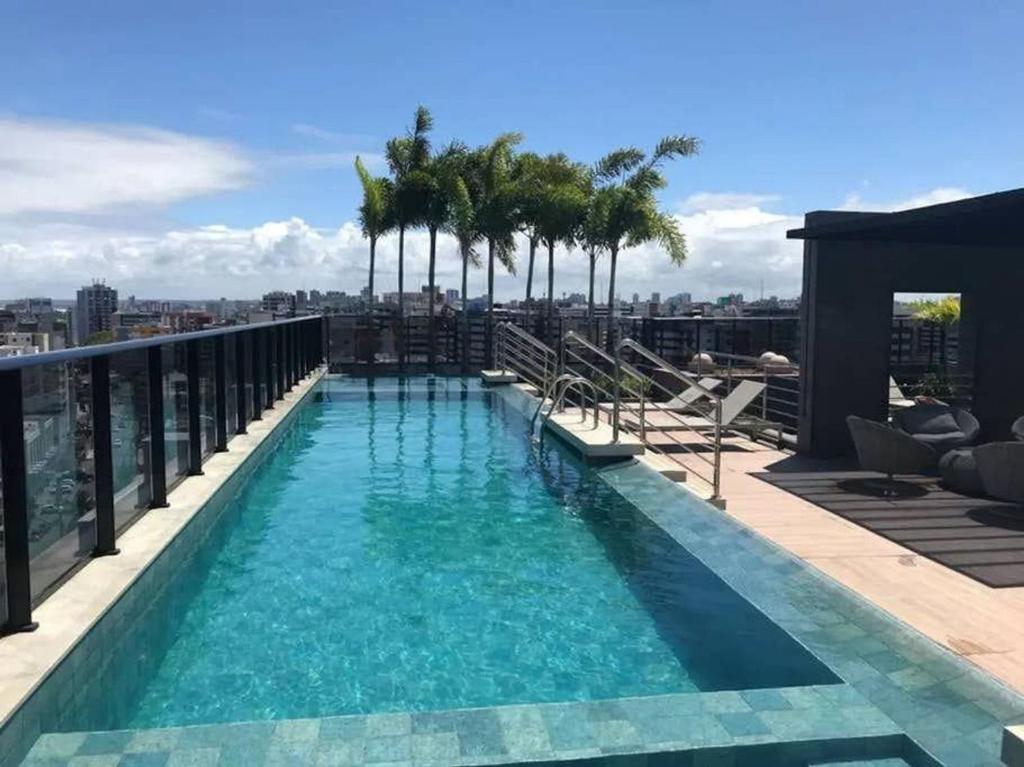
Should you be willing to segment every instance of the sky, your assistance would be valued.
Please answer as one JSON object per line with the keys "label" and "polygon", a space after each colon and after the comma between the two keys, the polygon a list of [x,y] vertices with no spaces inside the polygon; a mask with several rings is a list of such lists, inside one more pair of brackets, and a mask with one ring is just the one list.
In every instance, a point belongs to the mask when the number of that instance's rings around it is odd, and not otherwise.
{"label": "sky", "polygon": [[[381,174],[384,141],[406,130],[419,103],[431,108],[437,147],[455,138],[477,146],[510,129],[524,133],[523,147],[542,153],[560,151],[589,164],[617,146],[649,148],[664,134],[699,136],[703,151],[669,166],[661,206],[676,215],[688,240],[690,259],[677,269],[655,245],[623,252],[617,279],[621,295],[690,292],[697,298],[728,294],[796,296],[800,290],[801,244],[784,238],[809,209],[893,210],[1021,186],[1024,177],[1023,4],[1000,2],[731,2],[696,1],[320,2],[30,2],[0,0],[0,299],[39,294],[65,299],[91,279],[103,279],[127,297],[248,298],[273,288],[358,291],[367,278],[368,250],[355,218],[361,192],[352,165],[357,154]],[[580,252],[558,251],[555,295],[586,290],[586,260]],[[427,235],[417,232],[407,239],[406,289],[426,283]],[[382,292],[397,287],[397,243],[390,237],[379,245],[377,287]],[[452,242],[439,242],[438,283],[457,287],[459,264]],[[525,250],[516,276],[499,273],[498,298],[521,297],[525,283]],[[484,292],[485,273],[471,276],[470,295]],[[606,264],[600,265],[597,287],[607,284]]]}

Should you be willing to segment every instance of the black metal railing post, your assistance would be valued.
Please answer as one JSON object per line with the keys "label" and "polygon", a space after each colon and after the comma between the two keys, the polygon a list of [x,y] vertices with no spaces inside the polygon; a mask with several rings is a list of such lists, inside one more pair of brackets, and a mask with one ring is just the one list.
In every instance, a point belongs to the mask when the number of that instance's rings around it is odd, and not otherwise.
{"label": "black metal railing post", "polygon": [[215,400],[215,426],[216,430],[215,447],[215,452],[227,452],[227,397],[225,337],[221,335],[214,338],[214,378]]}
{"label": "black metal railing post", "polygon": [[286,386],[286,359],[285,336],[285,326],[278,326],[274,328],[275,350],[277,363],[276,370],[276,399],[283,399]]}
{"label": "black metal railing post", "polygon": [[199,340],[186,341],[186,385],[188,420],[188,450],[189,462],[188,475],[193,476],[202,475],[202,456],[201,433],[200,402]]}
{"label": "black metal railing post", "polygon": [[245,344],[250,334],[246,333],[237,333],[235,337],[235,349],[234,362],[236,393],[236,403],[237,419],[235,435],[247,434],[247,404],[246,389]]}
{"label": "black metal railing post", "polygon": [[162,508],[167,506],[166,462],[162,362],[162,346],[154,346],[147,349],[148,390],[148,404],[150,447],[151,484],[152,488],[151,508]]}
{"label": "black metal railing post", "polygon": [[95,495],[96,541],[93,556],[104,556],[117,554],[116,540],[116,526],[114,512],[114,483],[111,424],[110,358],[106,355],[90,358],[90,383],[91,393]]}
{"label": "black metal railing post", "polygon": [[284,369],[284,383],[283,390],[290,391],[293,387],[294,383],[293,378],[293,367],[292,363],[293,357],[293,323],[283,327],[282,340],[284,351],[284,358],[285,362]]}
{"label": "black metal railing post", "polygon": [[263,341],[265,349],[264,369],[265,381],[265,397],[264,401],[265,409],[272,409],[274,405],[274,357],[273,328],[266,328],[263,334]]}
{"label": "black metal railing post", "polygon": [[21,375],[19,370],[0,372],[0,445],[0,465],[2,469],[3,494],[4,552],[6,571],[7,617],[1,631],[5,634],[34,631],[39,625],[32,620],[32,605],[27,484]]}
{"label": "black metal railing post", "polygon": [[261,350],[262,330],[252,330],[247,334],[250,340],[253,387],[252,398],[253,407],[251,420],[256,421],[262,420],[262,412],[264,405],[264,398],[262,390],[264,375],[264,367],[261,356]]}

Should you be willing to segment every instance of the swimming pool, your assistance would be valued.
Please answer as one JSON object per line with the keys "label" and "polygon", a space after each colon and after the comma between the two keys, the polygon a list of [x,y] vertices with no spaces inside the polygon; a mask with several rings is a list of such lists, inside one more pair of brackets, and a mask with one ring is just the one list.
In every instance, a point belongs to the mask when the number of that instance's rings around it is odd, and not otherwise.
{"label": "swimming pool", "polygon": [[520,410],[468,380],[362,379],[324,382],[297,414],[284,439],[225,510],[202,546],[176,574],[165,598],[175,602],[173,624],[153,635],[137,668],[113,667],[104,688],[118,690],[84,716],[83,729],[147,728],[191,724],[615,698],[669,693],[825,684],[839,681],[824,665],[670,538],[579,460],[551,439],[539,446],[527,435],[528,422]]}

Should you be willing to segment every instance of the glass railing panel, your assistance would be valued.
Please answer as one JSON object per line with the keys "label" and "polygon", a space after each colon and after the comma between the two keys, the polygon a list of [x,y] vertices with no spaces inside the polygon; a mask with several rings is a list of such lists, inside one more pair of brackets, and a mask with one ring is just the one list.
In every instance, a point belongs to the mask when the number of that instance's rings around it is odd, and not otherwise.
{"label": "glass railing panel", "polygon": [[[0,626],[6,624],[8,615],[7,610],[7,572],[4,542],[3,535],[0,533]],[[4,519],[3,483],[0,481],[0,524],[2,524]],[[0,459],[0,471],[2,471],[2,459]]]}
{"label": "glass railing panel", "polygon": [[199,383],[200,417],[200,437],[201,453],[204,458],[213,453],[216,446],[216,406],[215,383],[215,356],[214,343],[212,339],[199,340]]}
{"label": "glass railing panel", "polygon": [[56,363],[39,365],[22,370],[30,571],[33,601],[40,599],[70,570],[92,554],[96,540],[96,515],[92,429],[91,380],[88,360],[76,363]]}
{"label": "glass railing panel", "polygon": [[162,382],[164,406],[165,452],[167,487],[171,487],[187,474],[189,464],[188,447],[188,413],[186,347],[184,343],[172,343],[161,347],[163,374]]}
{"label": "glass railing panel", "polygon": [[226,408],[226,434],[229,441],[236,430],[238,423],[236,365],[236,344],[242,341],[239,334],[224,336],[225,374]]}
{"label": "glass railing panel", "polygon": [[152,497],[150,458],[150,435],[148,409],[148,350],[143,349],[112,355],[110,361],[111,434],[112,450],[115,528],[119,531],[149,508]]}

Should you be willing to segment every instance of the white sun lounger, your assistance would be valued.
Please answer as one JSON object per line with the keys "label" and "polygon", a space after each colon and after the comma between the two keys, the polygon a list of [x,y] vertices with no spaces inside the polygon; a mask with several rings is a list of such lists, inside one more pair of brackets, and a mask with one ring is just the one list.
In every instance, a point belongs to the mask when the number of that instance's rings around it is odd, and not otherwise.
{"label": "white sun lounger", "polygon": [[706,377],[698,380],[698,386],[692,385],[676,396],[664,403],[659,404],[658,409],[665,410],[692,410],[692,405],[707,396],[707,392],[712,392],[723,383],[720,379]]}
{"label": "white sun lounger", "polygon": [[889,405],[893,408],[906,408],[911,407],[916,404],[914,400],[906,397],[893,377],[889,375]]}
{"label": "white sun lounger", "polygon": [[[721,400],[721,428],[726,428],[738,421],[743,412],[765,389],[765,384],[750,380],[743,380],[726,397]],[[712,418],[700,416],[680,416],[682,422],[694,428],[709,427],[714,425]]]}

